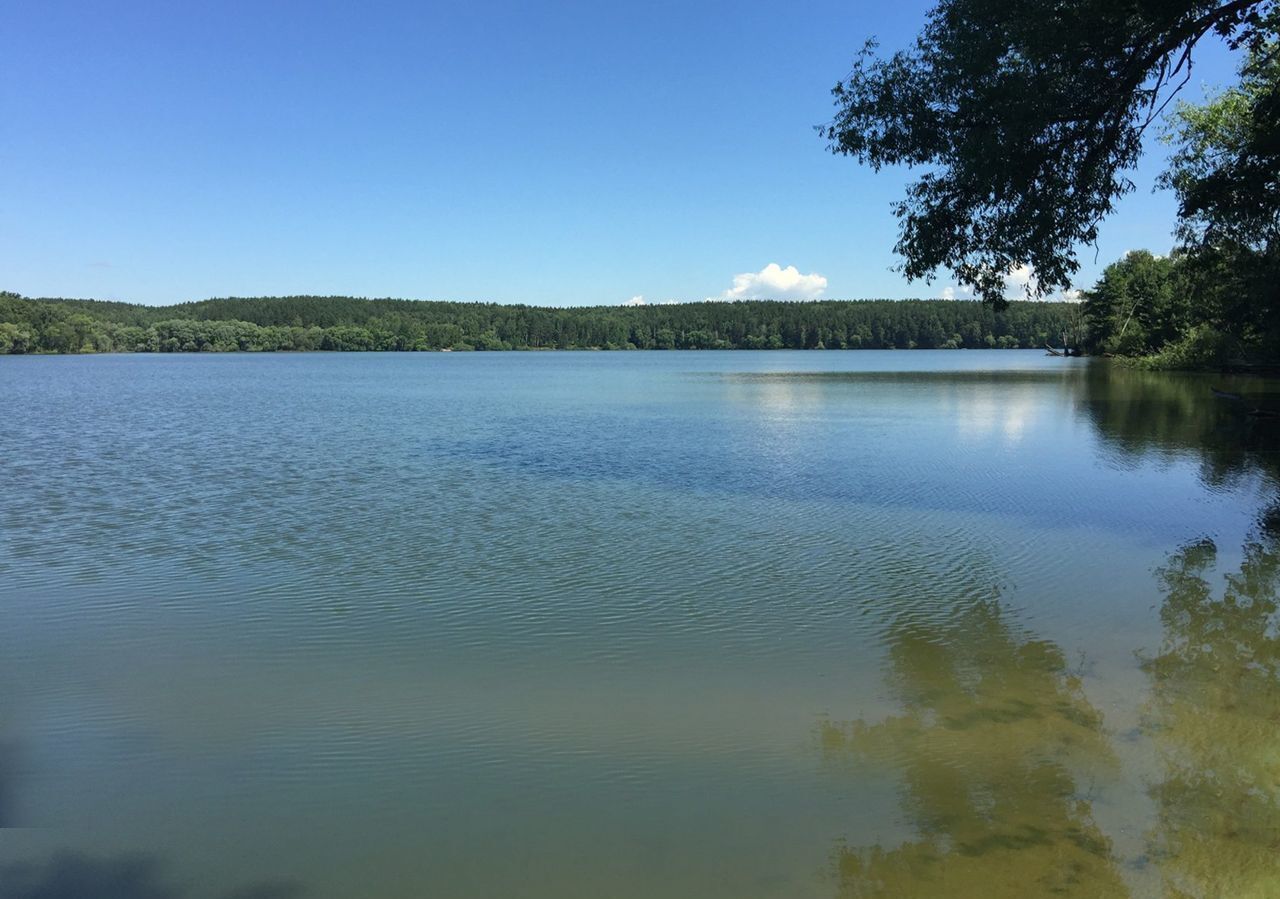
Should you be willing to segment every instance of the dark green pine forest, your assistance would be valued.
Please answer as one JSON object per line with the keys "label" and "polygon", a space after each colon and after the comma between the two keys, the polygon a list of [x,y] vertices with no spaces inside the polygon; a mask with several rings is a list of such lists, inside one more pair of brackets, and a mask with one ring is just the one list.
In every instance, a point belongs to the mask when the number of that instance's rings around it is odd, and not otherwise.
{"label": "dark green pine forest", "polygon": [[1027,348],[1061,344],[1079,329],[1083,317],[1078,303],[1015,302],[1000,310],[978,301],[951,300],[776,302],[704,302],[639,306],[555,307],[312,296],[214,299],[161,307],[91,300],[25,298],[13,293],[0,293],[0,354],[115,352],[366,351],[594,349],[808,349]]}

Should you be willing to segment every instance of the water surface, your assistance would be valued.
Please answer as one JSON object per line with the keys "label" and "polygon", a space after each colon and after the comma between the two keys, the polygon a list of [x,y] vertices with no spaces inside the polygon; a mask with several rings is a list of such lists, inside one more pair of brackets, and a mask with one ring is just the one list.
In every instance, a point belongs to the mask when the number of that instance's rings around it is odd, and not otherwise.
{"label": "water surface", "polygon": [[[1024,351],[0,357],[0,835],[0,897],[445,897],[1268,896],[1280,885],[1280,702],[1275,420],[1247,413],[1280,405],[1275,383],[1138,373]],[[1239,402],[1214,399],[1210,385],[1246,393]]]}

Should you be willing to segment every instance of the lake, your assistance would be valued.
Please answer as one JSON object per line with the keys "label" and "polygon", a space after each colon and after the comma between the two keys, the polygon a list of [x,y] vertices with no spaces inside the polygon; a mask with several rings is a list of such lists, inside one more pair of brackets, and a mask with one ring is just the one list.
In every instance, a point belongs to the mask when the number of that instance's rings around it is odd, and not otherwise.
{"label": "lake", "polygon": [[[207,355],[0,358],[0,899],[327,899],[331,897],[794,897],[1263,896],[1280,892],[1280,526],[1276,420],[1247,413],[1280,405],[1275,381],[1144,373],[1032,351],[742,352]],[[1243,393],[1239,401],[1214,398],[1210,386]]]}

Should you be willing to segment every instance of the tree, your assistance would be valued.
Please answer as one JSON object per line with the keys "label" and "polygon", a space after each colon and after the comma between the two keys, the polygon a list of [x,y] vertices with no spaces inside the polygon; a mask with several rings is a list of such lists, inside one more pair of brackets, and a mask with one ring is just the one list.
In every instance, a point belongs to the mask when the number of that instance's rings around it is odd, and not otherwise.
{"label": "tree", "polygon": [[1076,247],[1096,240],[1100,221],[1134,185],[1125,174],[1139,158],[1143,133],[1190,75],[1193,49],[1208,34],[1257,52],[1276,32],[1280,15],[1276,0],[939,0],[912,48],[881,59],[870,41],[856,59],[851,74],[833,88],[837,113],[821,130],[833,153],[852,156],[876,169],[890,164],[926,169],[893,209],[902,223],[896,250],[908,279],[927,278],[944,268],[995,305],[1004,304],[1005,275],[1028,263],[1037,277],[1026,286],[1029,297],[1068,287],[1078,267]]}
{"label": "tree", "polygon": [[0,354],[21,354],[27,352],[32,344],[32,335],[30,331],[25,329],[19,325],[7,322],[0,322]]}
{"label": "tree", "polygon": [[1124,258],[1106,267],[1097,285],[1085,295],[1085,313],[1088,323],[1088,344],[1093,350],[1134,356],[1150,350],[1158,350],[1181,335],[1187,326],[1190,315],[1186,293],[1178,282],[1179,260],[1154,255],[1146,250],[1130,251]]}
{"label": "tree", "polygon": [[961,343],[956,334],[984,335],[992,332],[1008,339],[1002,345],[1036,347],[1068,325],[1076,307],[1066,303],[1017,303],[999,315],[982,303],[963,301],[827,301],[811,303],[748,302],[729,304],[690,303],[657,305],[639,309],[619,307],[552,308],[386,300],[361,300],[339,297],[228,299],[158,308],[80,300],[32,300],[6,294],[0,297],[0,353],[110,351],[216,352],[293,350],[404,351],[445,348],[512,349],[543,348],[779,349],[900,346],[949,346]]}
{"label": "tree", "polygon": [[1280,163],[1280,46],[1273,43],[1252,54],[1241,70],[1241,82],[1204,105],[1180,104],[1165,137],[1178,148],[1162,181],[1178,196],[1180,224],[1177,232],[1188,261],[1188,274],[1196,290],[1200,320],[1247,343],[1271,343],[1272,356],[1280,339]]}

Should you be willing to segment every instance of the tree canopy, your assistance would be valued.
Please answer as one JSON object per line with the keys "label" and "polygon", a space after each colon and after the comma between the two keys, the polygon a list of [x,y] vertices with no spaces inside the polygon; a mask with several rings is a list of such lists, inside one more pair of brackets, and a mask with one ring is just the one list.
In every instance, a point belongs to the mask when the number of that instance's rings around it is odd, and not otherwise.
{"label": "tree canopy", "polygon": [[1059,340],[1075,319],[1076,307],[1063,303],[1019,303],[999,312],[977,302],[948,300],[692,303],[645,306],[557,308],[511,305],[308,296],[218,299],[160,307],[87,300],[35,300],[0,291],[0,354],[44,353],[323,350],[346,351],[460,349],[774,349],[997,348],[1036,347]]}
{"label": "tree canopy", "polygon": [[1120,355],[1135,356],[1159,350],[1180,337],[1190,322],[1191,316],[1182,270],[1184,259],[1157,255],[1145,250],[1137,250],[1106,267],[1096,286],[1086,294],[1084,307],[1092,350]]}
{"label": "tree canopy", "polygon": [[1164,134],[1177,147],[1162,183],[1173,190],[1179,202],[1178,246],[1169,257],[1136,250],[1106,269],[1096,286],[1085,294],[1086,341],[1092,350],[1128,356],[1151,356],[1145,363],[1158,367],[1214,367],[1241,362],[1273,363],[1280,358],[1280,55],[1280,48],[1273,44],[1250,53],[1241,69],[1241,83],[1198,105],[1178,104]]}
{"label": "tree canopy", "polygon": [[[1134,185],[1127,175],[1141,154],[1143,134],[1190,76],[1195,45],[1205,36],[1216,36],[1261,55],[1280,25],[1278,0],[939,0],[913,47],[882,58],[871,41],[856,59],[851,74],[833,88],[837,114],[822,130],[832,152],[852,156],[876,168],[900,165],[923,170],[894,208],[902,226],[896,248],[909,279],[926,278],[943,268],[997,306],[1004,302],[1005,274],[1028,263],[1037,277],[1026,289],[1034,295],[1068,287],[1078,267],[1077,248],[1096,241],[1099,223]],[[1184,215],[1218,215],[1218,207],[1197,205],[1191,193],[1184,193]]]}
{"label": "tree canopy", "polygon": [[1179,205],[1178,237],[1187,261],[1187,277],[1200,317],[1235,340],[1263,347],[1271,357],[1280,357],[1280,80],[1280,45],[1272,44],[1252,54],[1242,67],[1240,84],[1219,94],[1203,106],[1180,104],[1165,137],[1178,148],[1162,181],[1175,192]]}

